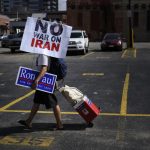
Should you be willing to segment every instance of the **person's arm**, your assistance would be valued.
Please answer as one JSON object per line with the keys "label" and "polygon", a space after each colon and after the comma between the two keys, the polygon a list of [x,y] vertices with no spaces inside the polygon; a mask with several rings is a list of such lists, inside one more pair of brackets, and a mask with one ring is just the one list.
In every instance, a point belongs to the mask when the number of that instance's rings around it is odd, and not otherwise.
{"label": "person's arm", "polygon": [[32,89],[36,89],[36,87],[40,79],[44,76],[47,71],[47,66],[43,65],[41,68],[41,69],[38,76],[37,77],[33,83],[31,87]]}

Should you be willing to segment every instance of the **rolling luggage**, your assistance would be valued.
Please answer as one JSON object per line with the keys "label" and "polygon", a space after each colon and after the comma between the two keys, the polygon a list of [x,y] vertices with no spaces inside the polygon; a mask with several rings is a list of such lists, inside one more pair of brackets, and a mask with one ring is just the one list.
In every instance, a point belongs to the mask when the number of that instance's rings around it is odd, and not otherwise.
{"label": "rolling luggage", "polygon": [[92,128],[93,124],[92,122],[100,113],[100,108],[95,105],[88,97],[84,95],[81,91],[74,87],[72,87],[65,85],[65,86],[59,89],[59,90],[66,99],[71,105],[80,115],[87,123],[89,127],[90,125]]}

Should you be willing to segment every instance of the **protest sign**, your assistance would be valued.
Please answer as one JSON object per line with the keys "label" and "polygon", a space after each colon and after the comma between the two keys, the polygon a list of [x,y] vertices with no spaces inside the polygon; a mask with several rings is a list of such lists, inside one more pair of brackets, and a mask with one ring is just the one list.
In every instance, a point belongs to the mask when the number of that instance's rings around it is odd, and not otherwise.
{"label": "protest sign", "polygon": [[33,53],[44,54],[48,56],[50,56],[58,58],[63,58],[66,56],[69,40],[71,33],[72,27],[67,25],[55,22],[53,22],[42,20],[37,19],[39,18],[28,17],[27,20],[24,32],[23,37],[21,44],[20,50]]}
{"label": "protest sign", "polygon": [[[33,70],[29,68],[23,67],[21,66],[19,69],[16,81],[16,85],[22,86],[24,87],[31,88],[31,86],[37,76],[38,76],[39,72],[40,71]],[[46,73],[39,81],[37,86],[36,89],[37,90],[43,91],[49,93],[53,93],[54,89],[57,76],[49,73]]]}

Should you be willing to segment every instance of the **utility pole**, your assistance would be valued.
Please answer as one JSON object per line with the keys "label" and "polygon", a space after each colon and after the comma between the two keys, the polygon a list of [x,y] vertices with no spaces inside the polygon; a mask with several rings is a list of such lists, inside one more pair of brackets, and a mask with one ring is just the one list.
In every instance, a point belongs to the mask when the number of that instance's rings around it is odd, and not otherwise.
{"label": "utility pole", "polygon": [[128,1],[129,8],[128,6],[128,11],[129,25],[129,45],[128,43],[129,48],[133,48],[133,30],[132,21],[132,17],[131,4],[131,0]]}

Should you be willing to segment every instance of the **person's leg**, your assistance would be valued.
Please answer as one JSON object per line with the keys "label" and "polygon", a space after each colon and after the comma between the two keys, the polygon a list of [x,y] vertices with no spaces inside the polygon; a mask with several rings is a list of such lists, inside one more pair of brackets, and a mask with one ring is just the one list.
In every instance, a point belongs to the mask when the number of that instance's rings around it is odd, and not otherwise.
{"label": "person's leg", "polygon": [[34,103],[32,107],[31,111],[27,119],[26,118],[26,122],[30,127],[31,125],[31,123],[35,115],[39,109],[40,104]]}
{"label": "person's leg", "polygon": [[17,122],[29,129],[32,127],[31,123],[33,119],[39,108],[39,105],[41,104],[38,104],[34,103],[32,107],[31,111],[27,119],[25,120],[20,120]]}
{"label": "person's leg", "polygon": [[61,121],[61,115],[60,106],[59,105],[55,105],[57,106],[53,108],[54,113],[57,125],[57,128],[61,129],[62,127],[63,129],[63,125]]}

